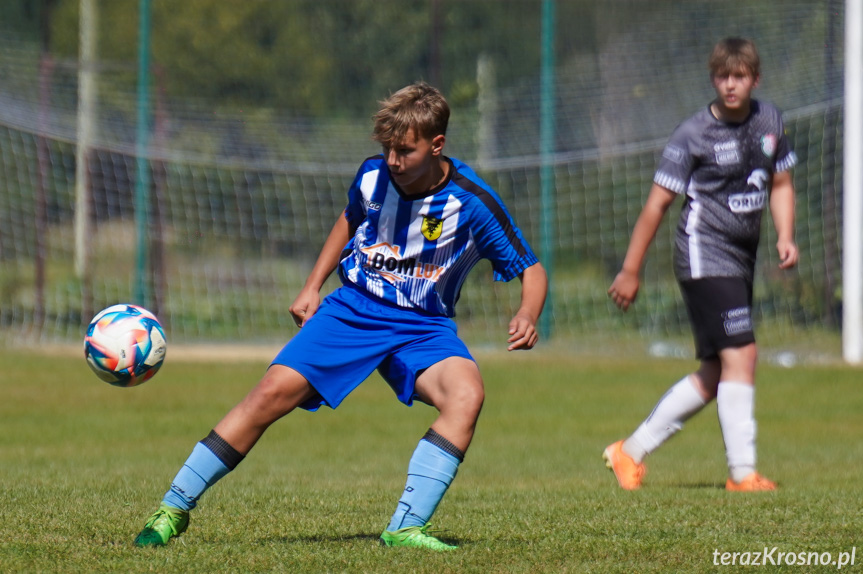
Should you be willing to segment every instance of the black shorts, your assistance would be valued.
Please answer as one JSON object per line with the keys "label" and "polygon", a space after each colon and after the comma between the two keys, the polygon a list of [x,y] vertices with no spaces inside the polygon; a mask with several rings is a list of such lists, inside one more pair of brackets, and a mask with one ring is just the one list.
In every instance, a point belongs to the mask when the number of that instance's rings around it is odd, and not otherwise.
{"label": "black shorts", "polygon": [[755,342],[752,318],[752,284],[745,279],[733,277],[712,277],[701,279],[681,281],[679,285],[692,327],[696,350],[696,359],[709,359],[718,357],[719,351],[728,348],[739,347]]}

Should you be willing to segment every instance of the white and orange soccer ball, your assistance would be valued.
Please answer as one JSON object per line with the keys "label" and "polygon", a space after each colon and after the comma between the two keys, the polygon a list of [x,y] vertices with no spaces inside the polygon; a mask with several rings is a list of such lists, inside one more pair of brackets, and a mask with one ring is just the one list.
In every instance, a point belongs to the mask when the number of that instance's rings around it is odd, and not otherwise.
{"label": "white and orange soccer ball", "polygon": [[130,304],[117,304],[109,307],[99,312],[92,320],[88,326],[84,342],[84,353],[88,364],[100,379],[112,385],[120,387],[130,387],[140,385],[154,376],[162,365],[166,355],[166,338],[163,328],[154,314],[142,307]]}

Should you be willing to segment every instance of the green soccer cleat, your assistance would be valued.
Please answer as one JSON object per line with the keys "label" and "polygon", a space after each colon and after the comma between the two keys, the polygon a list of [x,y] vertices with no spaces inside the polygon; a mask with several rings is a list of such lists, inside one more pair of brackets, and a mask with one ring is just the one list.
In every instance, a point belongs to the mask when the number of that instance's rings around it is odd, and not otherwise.
{"label": "green soccer cleat", "polygon": [[429,534],[430,524],[427,524],[421,527],[415,526],[404,528],[394,531],[389,531],[385,530],[381,535],[380,539],[382,545],[389,547],[406,547],[425,548],[440,551],[447,551],[457,549],[458,546],[448,544]]}
{"label": "green soccer cleat", "polygon": [[148,520],[143,529],[135,539],[134,544],[139,547],[154,546],[165,546],[172,537],[180,536],[187,528],[189,521],[189,512],[184,510],[172,507],[162,503],[159,508]]}

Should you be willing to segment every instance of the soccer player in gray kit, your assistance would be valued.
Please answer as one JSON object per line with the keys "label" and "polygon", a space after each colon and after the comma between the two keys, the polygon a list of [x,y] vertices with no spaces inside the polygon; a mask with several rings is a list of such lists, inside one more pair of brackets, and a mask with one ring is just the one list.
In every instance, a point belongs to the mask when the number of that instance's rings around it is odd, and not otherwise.
{"label": "soccer player in gray kit", "polygon": [[607,292],[623,312],[635,301],[640,285],[639,275],[646,253],[669,206],[679,194],[685,198],[677,227],[674,252],[674,268],[693,331],[699,368],[672,386],[631,436],[607,446],[602,456],[624,490],[639,489],[646,471],[643,459],[679,431],[685,422],[715,398],[729,469],[727,491],[773,491],[777,485],[756,471],[754,398],[757,351],[751,318],[754,271],[763,209],[768,204],[778,238],[776,246],[782,270],[796,266],[799,252],[794,240],[795,196],[790,170],[798,161],[786,138],[779,110],[750,96],[760,80],[760,60],[755,44],[749,39],[728,38],[715,45],[709,61],[710,77],[717,97],[707,106],[677,127],[663,151],[647,200],[633,231],[622,267]]}

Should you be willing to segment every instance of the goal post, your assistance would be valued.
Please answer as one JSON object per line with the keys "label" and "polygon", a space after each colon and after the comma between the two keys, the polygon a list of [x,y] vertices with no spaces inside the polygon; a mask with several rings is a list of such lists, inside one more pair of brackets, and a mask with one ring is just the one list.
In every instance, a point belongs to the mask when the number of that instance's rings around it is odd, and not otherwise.
{"label": "goal post", "polygon": [[863,364],[863,7],[859,0],[846,0],[845,25],[846,54],[845,59],[845,86],[844,167],[844,225],[843,298],[843,357],[849,364]]}

